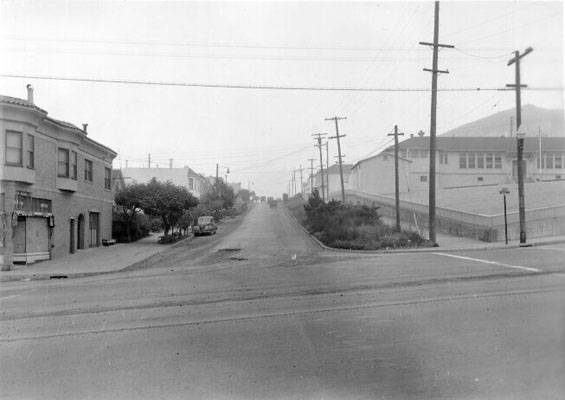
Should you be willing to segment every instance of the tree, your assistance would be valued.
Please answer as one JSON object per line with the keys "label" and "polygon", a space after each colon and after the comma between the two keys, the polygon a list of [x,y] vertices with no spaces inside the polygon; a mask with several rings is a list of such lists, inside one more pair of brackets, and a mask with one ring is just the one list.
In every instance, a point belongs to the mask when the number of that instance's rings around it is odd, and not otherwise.
{"label": "tree", "polygon": [[245,189],[241,189],[238,193],[237,197],[238,196],[244,202],[249,202],[251,197],[251,193],[250,191]]}
{"label": "tree", "polygon": [[188,192],[186,188],[172,184],[170,181],[163,183],[153,178],[146,186],[147,190],[142,200],[141,204],[144,212],[150,215],[162,217],[165,236],[167,235],[172,227],[176,226],[183,213],[198,204],[198,199]]}
{"label": "tree", "polygon": [[203,197],[201,202],[206,206],[204,207],[214,210],[227,209],[233,207],[235,198],[235,196],[232,188],[226,184],[223,180],[219,179],[214,185],[211,190],[206,193]]}
{"label": "tree", "polygon": [[141,211],[143,199],[145,198],[146,192],[146,185],[142,184],[130,184],[119,190],[116,194],[114,199],[116,206],[116,212],[125,224],[126,225],[128,242],[131,242],[133,238],[132,232],[135,224],[137,214]]}

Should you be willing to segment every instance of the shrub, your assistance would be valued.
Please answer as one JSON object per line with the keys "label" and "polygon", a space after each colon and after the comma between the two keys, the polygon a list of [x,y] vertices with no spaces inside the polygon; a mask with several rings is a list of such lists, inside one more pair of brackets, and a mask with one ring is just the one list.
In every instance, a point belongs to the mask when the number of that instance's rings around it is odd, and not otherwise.
{"label": "shrub", "polygon": [[380,220],[376,207],[370,207],[363,205],[345,205],[337,201],[323,202],[315,190],[306,203],[300,199],[292,198],[287,203],[288,210],[304,225],[308,231],[325,244],[332,247],[356,250],[363,249],[368,250],[388,248],[399,248],[423,246],[430,246],[431,242],[424,239],[415,232],[396,232]]}

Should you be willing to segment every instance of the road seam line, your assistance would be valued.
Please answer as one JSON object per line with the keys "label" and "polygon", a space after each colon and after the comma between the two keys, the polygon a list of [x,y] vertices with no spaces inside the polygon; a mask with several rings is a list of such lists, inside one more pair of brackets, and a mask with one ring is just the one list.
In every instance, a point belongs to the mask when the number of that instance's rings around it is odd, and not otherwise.
{"label": "road seam line", "polygon": [[539,273],[543,271],[532,267],[528,267],[513,265],[508,264],[499,262],[470,257],[450,254],[437,252],[431,254],[466,260],[469,261],[473,261],[488,264],[495,265],[503,267],[516,269],[523,270],[531,272],[537,272]]}

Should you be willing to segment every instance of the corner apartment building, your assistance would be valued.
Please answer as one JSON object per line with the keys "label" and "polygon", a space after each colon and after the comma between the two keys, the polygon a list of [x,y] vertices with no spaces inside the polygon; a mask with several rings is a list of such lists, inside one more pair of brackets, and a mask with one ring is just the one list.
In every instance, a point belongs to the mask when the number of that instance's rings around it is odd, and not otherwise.
{"label": "corner apartment building", "polygon": [[100,246],[102,239],[111,239],[113,198],[111,167],[116,154],[113,150],[91,139],[88,135],[86,123],[82,130],[70,123],[51,118],[47,112],[34,104],[32,87],[28,85],[28,100],[0,95],[0,164],[1,168],[0,179],[0,264],[3,270],[10,270],[14,263],[27,263],[61,257],[88,247]]}
{"label": "corner apartment building", "polygon": [[[517,147],[516,138],[508,137],[441,137],[437,138],[436,169],[436,182],[438,188],[449,188],[513,183],[517,177]],[[524,177],[527,182],[565,179],[565,138],[561,137],[526,137],[524,144]],[[429,137],[412,137],[399,144],[400,192],[424,190],[428,189],[429,159]],[[375,194],[383,194],[394,193],[394,165],[393,148],[388,148],[377,156],[360,161],[352,168],[353,182],[352,189]]]}

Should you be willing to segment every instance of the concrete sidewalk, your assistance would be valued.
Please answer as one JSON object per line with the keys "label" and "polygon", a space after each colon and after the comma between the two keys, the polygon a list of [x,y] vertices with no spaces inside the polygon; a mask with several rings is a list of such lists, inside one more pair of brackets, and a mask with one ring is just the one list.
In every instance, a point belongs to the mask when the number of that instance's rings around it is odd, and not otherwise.
{"label": "concrete sidewalk", "polygon": [[158,243],[159,234],[155,233],[134,243],[121,243],[106,247],[104,246],[80,250],[73,254],[59,259],[40,262],[28,265],[15,266],[14,271],[0,271],[0,282],[20,280],[31,280],[52,279],[66,277],[79,277],[119,271],[133,264],[146,259],[155,254],[168,250],[173,244],[162,245]]}

